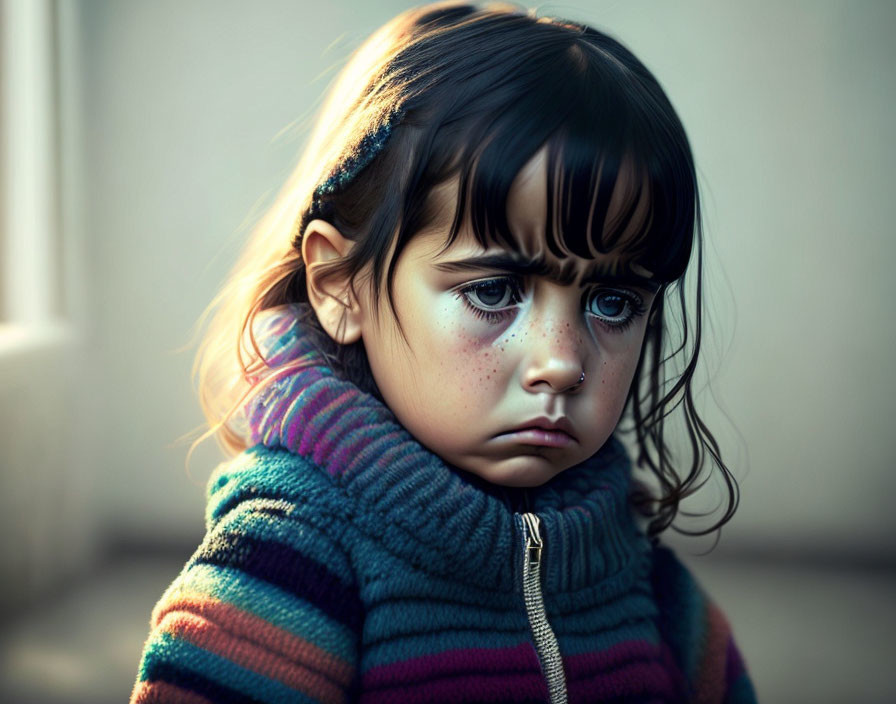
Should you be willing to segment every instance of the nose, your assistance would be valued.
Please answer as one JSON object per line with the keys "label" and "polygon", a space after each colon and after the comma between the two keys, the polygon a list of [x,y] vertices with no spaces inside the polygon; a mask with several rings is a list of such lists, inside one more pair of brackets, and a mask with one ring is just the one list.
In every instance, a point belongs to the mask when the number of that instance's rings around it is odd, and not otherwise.
{"label": "nose", "polygon": [[583,344],[580,332],[572,323],[542,320],[540,325],[535,323],[528,332],[529,346],[521,376],[521,382],[524,389],[532,393],[549,393],[554,394],[573,393],[580,390],[585,384],[585,356],[582,350]]}

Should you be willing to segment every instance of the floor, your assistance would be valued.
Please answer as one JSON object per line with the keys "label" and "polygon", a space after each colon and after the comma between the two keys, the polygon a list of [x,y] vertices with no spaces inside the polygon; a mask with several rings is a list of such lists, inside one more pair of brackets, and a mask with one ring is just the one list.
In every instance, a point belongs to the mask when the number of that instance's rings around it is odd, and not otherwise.
{"label": "floor", "polygon": [[[762,702],[832,704],[859,702],[866,704],[892,704],[896,699],[896,573],[870,570],[849,571],[753,562],[746,564],[703,559],[694,566],[702,582],[729,614]],[[154,556],[118,562],[37,612],[23,615],[0,631],[0,701],[27,704],[120,704],[126,701],[134,679],[151,608],[183,563],[183,557]]]}

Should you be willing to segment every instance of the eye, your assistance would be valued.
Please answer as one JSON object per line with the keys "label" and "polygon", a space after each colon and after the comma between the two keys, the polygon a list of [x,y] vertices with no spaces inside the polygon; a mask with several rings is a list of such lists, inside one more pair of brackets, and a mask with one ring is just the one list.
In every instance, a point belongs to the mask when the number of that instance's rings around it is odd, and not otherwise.
{"label": "eye", "polygon": [[485,281],[478,282],[467,288],[462,292],[473,305],[486,309],[499,309],[519,301],[517,287],[511,285],[511,282],[505,279],[493,279]]}
{"label": "eye", "polygon": [[458,294],[474,314],[487,319],[491,322],[495,322],[522,300],[522,288],[520,282],[510,277],[500,277],[476,282],[458,290]]}
{"label": "eye", "polygon": [[588,299],[586,307],[586,312],[595,317],[607,328],[620,332],[632,324],[637,317],[644,314],[645,308],[640,296],[632,291],[617,289],[601,289],[592,293]]}

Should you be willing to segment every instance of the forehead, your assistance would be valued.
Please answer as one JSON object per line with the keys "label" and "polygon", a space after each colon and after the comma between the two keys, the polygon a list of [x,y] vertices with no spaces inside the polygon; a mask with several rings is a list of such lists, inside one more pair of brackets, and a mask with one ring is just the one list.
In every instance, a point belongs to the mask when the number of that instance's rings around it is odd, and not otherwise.
{"label": "forehead", "polygon": [[[430,195],[431,222],[419,236],[425,240],[430,256],[440,260],[472,258],[486,254],[505,253],[532,273],[539,273],[566,283],[584,279],[602,278],[637,279],[650,280],[652,273],[626,254],[624,247],[605,253],[591,248],[588,259],[564,250],[558,256],[547,243],[550,236],[548,160],[547,151],[544,147],[526,163],[513,180],[506,202],[506,215],[513,246],[509,248],[492,242],[484,246],[474,233],[469,217],[463,218],[455,239],[446,238],[454,218],[458,200],[458,181],[453,179],[435,188]],[[632,177],[621,172],[608,209],[608,223],[623,208],[622,204],[629,195],[625,189],[634,188]],[[637,228],[639,218],[632,218],[627,227]]]}

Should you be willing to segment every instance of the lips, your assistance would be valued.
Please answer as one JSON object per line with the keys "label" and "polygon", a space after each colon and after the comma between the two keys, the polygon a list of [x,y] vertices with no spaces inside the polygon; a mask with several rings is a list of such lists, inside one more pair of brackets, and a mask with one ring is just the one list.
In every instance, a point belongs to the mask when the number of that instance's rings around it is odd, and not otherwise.
{"label": "lips", "polygon": [[525,422],[507,432],[500,434],[499,438],[522,444],[558,448],[568,447],[578,442],[573,433],[573,427],[570,421],[565,417],[554,419],[540,417]]}

